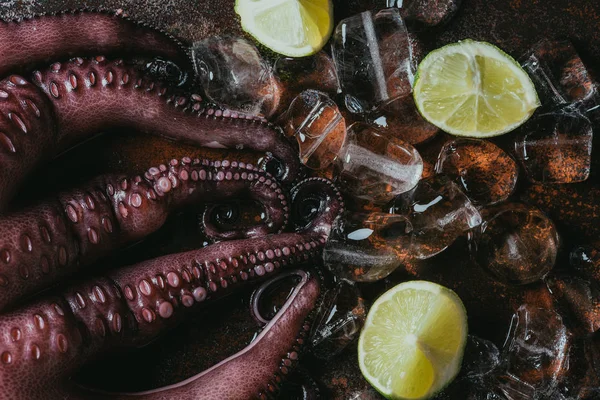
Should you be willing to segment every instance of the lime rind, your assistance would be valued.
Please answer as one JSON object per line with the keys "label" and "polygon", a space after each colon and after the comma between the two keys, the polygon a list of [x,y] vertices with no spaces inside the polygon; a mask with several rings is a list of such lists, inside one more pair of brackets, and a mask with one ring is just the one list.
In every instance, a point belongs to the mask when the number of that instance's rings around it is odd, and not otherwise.
{"label": "lime rind", "polygon": [[236,0],[234,10],[240,16],[242,29],[260,43],[275,52],[292,57],[302,57],[311,55],[321,50],[329,38],[333,30],[333,10],[331,0]]}
{"label": "lime rind", "polygon": [[[479,42],[469,39],[448,45],[431,52],[421,61],[416,75],[413,93],[417,109],[424,119],[450,134],[481,138],[497,136],[512,131],[529,119],[540,104],[534,85],[529,76],[512,57],[497,47],[487,42]],[[465,65],[469,65],[471,71],[478,71],[478,77],[464,76],[463,80],[451,74],[458,72],[446,67],[452,58],[464,58]],[[487,86],[473,87],[473,81],[480,77],[482,66],[493,74],[503,71],[509,79],[490,79],[486,76],[486,83],[492,83]],[[436,75],[446,75],[436,90],[423,95],[423,87]],[[472,118],[476,114],[489,114],[482,120],[489,122],[488,126],[482,125],[478,118]],[[493,85],[499,81],[503,85]],[[482,62],[489,59],[488,64]],[[510,87],[513,83],[519,85]],[[460,129],[453,127],[459,125]]]}
{"label": "lime rind", "polygon": [[[380,393],[386,398],[397,399],[415,400],[431,398],[445,388],[456,376],[460,370],[467,334],[466,311],[460,299],[453,291],[435,283],[424,281],[409,281],[392,288],[377,299],[368,315],[358,343],[359,366],[366,380]],[[414,352],[425,354],[418,361],[416,366],[409,373],[411,379],[428,379],[429,383],[425,384],[426,389],[416,390],[409,389],[411,396],[401,396],[397,394],[389,377],[389,371],[395,368],[383,365],[379,366],[379,373],[385,380],[373,375],[365,364],[366,343],[374,340],[379,342],[367,344],[371,346],[386,347],[385,354],[394,353],[394,340],[398,341],[403,335],[414,341]],[[453,319],[450,324],[460,329],[457,338],[450,349],[440,349],[438,345],[431,346],[431,339],[425,331],[437,323],[432,318]],[[413,299],[415,308],[427,308],[419,312],[409,313],[408,320],[393,321],[393,308],[407,304],[395,304],[394,296],[405,291],[411,291],[429,294],[430,301],[423,301],[426,296],[419,299]],[[383,341],[378,336],[366,338],[374,323],[375,318],[380,323],[395,325],[398,335],[389,332]],[[447,337],[446,327],[441,329],[446,332],[439,332],[438,338]],[[433,375],[432,380],[427,373],[429,367],[423,364],[430,364]],[[398,358],[399,362],[410,354],[404,354]],[[436,312],[444,309],[443,314],[435,316]],[[404,386],[402,392],[408,392]],[[385,311],[386,306],[392,307]],[[409,381],[401,384],[410,384]]]}

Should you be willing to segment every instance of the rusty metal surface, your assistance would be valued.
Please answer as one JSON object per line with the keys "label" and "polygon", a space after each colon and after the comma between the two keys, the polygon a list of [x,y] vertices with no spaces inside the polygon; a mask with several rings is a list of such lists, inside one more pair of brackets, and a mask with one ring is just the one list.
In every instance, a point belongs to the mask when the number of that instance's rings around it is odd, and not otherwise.
{"label": "rusty metal surface", "polygon": [[[110,356],[91,365],[81,372],[79,379],[85,383],[111,390],[133,390],[146,389],[178,381],[201,371],[247,344],[258,329],[249,316],[246,293],[237,298],[226,299],[218,306],[203,312],[180,328],[147,347],[124,355]],[[432,29],[416,28],[427,50],[456,40],[470,38],[493,42],[517,58],[540,38],[570,38],[589,67],[597,66],[600,59],[600,2],[588,0],[464,0],[458,14],[446,25]],[[186,43],[211,35],[223,33],[240,34],[239,22],[233,11],[233,0],[115,0],[101,1],[49,0],[7,0],[0,2],[0,18],[11,19],[36,13],[85,7],[122,8],[133,17],[150,23],[176,36]],[[169,158],[192,154],[207,155],[216,153],[129,132],[118,132],[90,141],[65,155],[43,171],[33,181],[39,185],[28,185],[20,201],[63,187],[103,171],[138,171]],[[575,244],[595,239],[600,231],[600,188],[596,169],[598,162],[594,159],[591,178],[583,184],[546,186],[521,184],[515,197],[538,206],[554,220],[563,238],[563,250],[567,250]],[[480,300],[481,305],[470,314],[471,329],[488,336],[500,341],[513,305],[523,300],[523,295],[501,285],[485,284],[485,277],[469,263],[464,244],[460,243],[428,262],[426,276],[441,281],[448,264],[464,273],[471,270],[466,281],[448,282],[475,303]],[[348,399],[352,398],[375,399],[380,398],[362,378],[358,370],[355,351],[349,351],[326,364],[306,358],[307,369],[313,370],[326,398]],[[194,228],[194,221],[185,215],[174,219],[161,231],[112,260],[116,265],[154,256],[158,254],[201,245],[202,240]],[[336,20],[376,6],[384,6],[387,0],[336,0],[335,5]],[[406,277],[396,273],[386,282],[363,287],[368,297],[373,298],[389,286]],[[508,150],[513,143],[509,134],[497,143]],[[487,302],[495,307],[486,306],[485,298],[506,300]],[[563,253],[559,258],[559,264],[565,262]],[[247,160],[257,157],[247,153]],[[543,294],[540,301],[547,301]]]}

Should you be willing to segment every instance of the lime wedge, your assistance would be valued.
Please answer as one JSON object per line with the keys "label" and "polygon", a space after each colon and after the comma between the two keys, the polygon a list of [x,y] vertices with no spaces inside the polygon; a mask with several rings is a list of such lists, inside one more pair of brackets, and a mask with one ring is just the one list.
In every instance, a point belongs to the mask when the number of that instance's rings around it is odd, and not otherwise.
{"label": "lime wedge", "polygon": [[514,59],[492,44],[468,40],[447,45],[428,54],[419,65],[413,91],[415,102],[419,111],[424,118],[444,131],[455,135],[481,138],[496,136],[513,130],[525,122],[540,104],[532,80]]}
{"label": "lime wedge", "polygon": [[461,300],[453,291],[437,284],[425,281],[409,281],[398,285],[388,291],[376,300],[369,312],[358,343],[359,366],[363,375],[371,385],[387,398],[394,399],[427,399],[432,397],[450,383],[459,372],[467,337],[467,315]]}
{"label": "lime wedge", "polygon": [[278,53],[293,57],[307,56],[316,53],[325,45],[331,34],[333,26],[333,12],[331,0],[236,0],[235,10],[241,18],[242,28],[259,42]]}

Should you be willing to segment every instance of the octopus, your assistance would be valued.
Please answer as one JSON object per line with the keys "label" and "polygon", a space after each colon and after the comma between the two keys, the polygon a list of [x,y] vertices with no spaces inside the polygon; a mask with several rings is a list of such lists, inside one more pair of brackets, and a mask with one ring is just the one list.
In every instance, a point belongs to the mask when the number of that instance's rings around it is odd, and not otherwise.
{"label": "octopus", "polygon": [[[281,130],[260,116],[246,115],[204,100],[202,94],[193,93],[194,81],[177,85],[140,67],[156,60],[169,60],[184,77],[194,67],[182,44],[168,35],[134,22],[117,13],[78,11],[0,23],[0,76],[6,76],[0,83],[0,256],[0,390],[4,399],[100,399],[105,398],[162,400],[188,398],[219,399],[270,398],[298,362],[321,291],[318,276],[297,267],[318,262],[335,218],[343,211],[344,204],[339,192],[329,181],[321,178],[298,179],[300,168],[296,148],[281,135]],[[207,370],[177,384],[140,393],[106,393],[84,387],[70,380],[76,370],[92,359],[110,351],[146,345],[193,314],[197,310],[245,286],[265,281],[257,294],[273,283],[269,279],[295,278],[296,286],[272,320],[257,316],[265,328],[247,347]],[[244,148],[266,153],[258,166],[235,160],[213,160],[190,157],[168,160],[136,175],[107,174],[21,209],[10,202],[28,177],[45,162],[95,134],[118,127],[214,148]],[[210,206],[201,218],[204,231],[214,243],[192,251],[162,256],[120,269],[99,269],[75,280],[69,278],[127,244],[138,241],[158,230],[172,213],[192,203],[216,203],[239,196],[249,198],[264,207],[264,218],[256,224],[224,229]],[[135,53],[136,60],[117,56]],[[58,284],[53,290],[38,293]]]}

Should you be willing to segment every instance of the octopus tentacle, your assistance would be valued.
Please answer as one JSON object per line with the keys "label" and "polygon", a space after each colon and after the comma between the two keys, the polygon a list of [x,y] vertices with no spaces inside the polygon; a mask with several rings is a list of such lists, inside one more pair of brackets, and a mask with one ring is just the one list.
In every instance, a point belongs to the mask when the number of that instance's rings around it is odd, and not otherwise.
{"label": "octopus tentacle", "polygon": [[[198,120],[202,118],[211,121],[216,125],[223,120],[246,121],[246,115],[223,115],[223,110],[205,102],[199,94],[189,96],[172,94],[169,88],[142,75],[138,69],[125,64],[122,59],[108,60],[103,55],[90,58],[76,58],[70,61],[53,63],[49,68],[34,71],[32,75],[33,81],[44,93],[55,111],[59,128],[58,146],[63,149],[71,146],[81,140],[80,134],[86,137],[89,133],[116,126],[126,127],[134,124],[144,131],[163,131],[165,136],[173,136],[171,132],[175,131],[177,135],[188,135],[190,140],[198,139],[208,146],[213,142],[213,147],[227,147],[217,140],[207,136],[208,128],[198,124]],[[264,118],[249,116],[248,123],[258,122],[267,125]],[[182,127],[188,128],[192,132],[183,132]]]}
{"label": "octopus tentacle", "polygon": [[146,132],[186,141],[208,147],[240,149],[244,148],[271,153],[284,164],[279,178],[287,182],[294,180],[299,168],[298,157],[290,142],[285,139],[279,129],[261,117],[247,115],[234,111],[218,108],[204,101],[201,96],[194,94],[190,96],[170,94],[165,86],[141,76],[137,70],[127,66],[121,60],[109,61],[102,55],[91,59],[77,59],[63,64],[55,63],[47,70],[34,72],[34,83],[40,87],[51,101],[59,124],[59,147],[65,148],[81,140],[80,136],[114,127],[129,127]]}
{"label": "octopus tentacle", "polygon": [[17,187],[21,182],[41,161],[49,158],[48,152],[54,152],[56,140],[56,119],[51,105],[46,96],[35,86],[19,75],[12,75],[0,82],[0,166],[0,208],[1,210],[12,197]]}
{"label": "octopus tentacle", "polygon": [[335,185],[330,181],[323,178],[314,177],[305,179],[298,184],[291,190],[292,207],[292,217],[298,229],[308,230],[321,235],[326,238],[328,237],[333,223],[344,211],[345,204],[342,195]]}
{"label": "octopus tentacle", "polygon": [[[201,222],[205,235],[211,239],[216,240],[225,240],[240,239],[250,237],[256,237],[262,234],[270,233],[263,228],[268,227],[271,232],[279,225],[279,229],[276,233],[281,233],[287,224],[289,213],[287,197],[274,179],[267,173],[256,178],[258,185],[264,186],[271,189],[262,194],[261,202],[280,204],[281,209],[268,208],[266,214],[263,218],[263,224],[242,228],[238,226],[226,230],[219,227],[219,221],[214,221],[212,218],[219,206],[215,205],[207,206],[202,216]],[[283,218],[284,223],[280,223]]]}
{"label": "octopus tentacle", "polygon": [[302,270],[293,272],[300,277],[300,281],[280,310],[251,344],[239,352],[207,370],[180,383],[155,390],[127,395],[119,395],[115,398],[123,399],[169,400],[173,398],[190,398],[243,400],[256,398],[266,399],[274,396],[283,378],[297,365],[300,351],[310,328],[310,316],[317,303],[320,294],[318,280]]}
{"label": "octopus tentacle", "polygon": [[[106,394],[82,389],[69,379],[80,366],[95,357],[118,348],[144,346],[184,320],[191,313],[242,286],[274,275],[285,267],[307,262],[318,262],[334,219],[343,211],[343,200],[334,185],[323,179],[307,179],[292,190],[292,210],[276,178],[290,184],[297,178],[300,166],[295,144],[283,137],[280,130],[261,117],[247,115],[207,103],[200,94],[173,94],[163,82],[183,86],[194,63],[186,49],[176,39],[128,20],[123,13],[90,12],[82,10],[0,23],[0,76],[18,71],[0,82],[0,210],[5,206],[24,177],[41,163],[95,134],[114,128],[128,128],[215,148],[257,150],[266,153],[258,167],[238,162],[181,159],[151,168],[140,176],[106,175],[21,211],[0,216],[0,310],[51,285],[85,265],[89,265],[125,243],[137,240],[160,228],[173,210],[200,202],[216,202],[245,195],[264,207],[266,216],[260,225],[222,232],[210,217],[211,207],[203,217],[205,231],[215,240],[230,239],[195,251],[173,254],[91,277],[0,315],[0,391],[5,399],[107,398]],[[262,319],[266,328],[249,346],[215,366],[179,384],[136,394],[118,394],[116,398],[159,400],[178,398],[271,398],[282,380],[295,366],[310,327],[310,315],[319,298],[319,281],[301,270],[293,272],[301,280],[272,321]],[[158,63],[109,61],[103,55],[88,59],[69,57],[94,54],[127,54],[131,52],[158,57]],[[296,232],[280,234],[292,211],[297,218]],[[27,72],[52,58],[60,61],[43,70]],[[139,71],[150,64],[154,77]]]}
{"label": "octopus tentacle", "polygon": [[132,52],[136,54],[161,56],[179,63],[181,68],[193,71],[193,65],[189,51],[175,38],[146,24],[131,20],[121,12],[117,12],[99,9],[82,9],[51,14],[36,15],[25,19],[10,21],[0,21],[0,77],[28,66],[35,66],[53,59],[64,59],[74,56],[100,54],[127,54]]}
{"label": "octopus tentacle", "polygon": [[40,162],[69,148],[94,133],[116,127],[126,127],[210,147],[248,149],[271,152],[287,165],[281,179],[291,181],[298,171],[299,163],[296,152],[275,127],[263,119],[213,107],[197,95],[185,96],[169,95],[166,87],[142,77],[135,68],[126,65],[120,60],[109,62],[100,56],[90,60],[76,59],[63,64],[55,63],[47,70],[34,72],[33,81],[38,89],[21,76],[13,75],[0,82],[0,127],[0,162],[3,167],[0,171],[0,207],[6,204],[23,178]]}
{"label": "octopus tentacle", "polygon": [[[0,320],[0,388],[8,398],[22,399],[29,398],[58,398],[46,396],[47,386],[52,382],[71,373],[91,358],[117,347],[145,345],[183,320],[191,311],[229,293],[242,284],[271,275],[283,266],[317,259],[319,253],[317,244],[303,242],[304,236],[297,233],[273,235],[268,241],[260,240],[265,247],[254,245],[255,239],[219,243],[199,250],[161,257],[113,272],[103,277],[93,278],[67,289],[61,296],[50,297],[2,316]],[[19,385],[13,385],[14,379],[21,379]]]}
{"label": "octopus tentacle", "polygon": [[[193,310],[233,291],[242,284],[273,275],[285,266],[318,260],[328,234],[325,230],[326,221],[332,221],[343,205],[336,189],[326,180],[309,180],[297,187],[295,201],[301,201],[305,186],[323,193],[329,204],[310,214],[321,221],[294,233],[284,233],[255,238],[217,243],[198,250],[165,256],[89,279],[64,291],[62,295],[52,296],[2,316],[0,320],[0,389],[7,399],[55,399],[73,395],[73,387],[66,378],[91,358],[117,347],[145,345],[180,322]],[[153,400],[172,398],[176,394],[210,393],[217,398],[228,392],[227,398],[265,397],[275,389],[278,382],[297,358],[300,343],[295,336],[300,330],[309,331],[302,321],[314,307],[319,288],[314,279],[304,279],[276,318],[269,323],[263,332],[249,347],[193,379],[166,389],[141,394]],[[169,185],[162,177],[154,180],[154,189],[164,192]],[[239,374],[241,370],[258,372],[243,384],[247,376]],[[227,387],[231,392],[213,391],[217,384]],[[231,376],[240,381],[240,385],[229,386]],[[265,357],[256,367],[257,353]],[[167,166],[158,170],[167,174]],[[79,397],[89,399],[89,393]]]}
{"label": "octopus tentacle", "polygon": [[295,271],[287,271],[289,272],[280,274],[259,286],[252,294],[250,301],[250,310],[252,316],[259,325],[263,326],[268,324],[269,320],[263,316],[260,310],[260,302],[262,297],[267,289],[274,284],[289,277]]}
{"label": "octopus tentacle", "polygon": [[274,274],[286,266],[317,260],[324,243],[310,234],[284,233],[260,238],[222,242],[194,251],[161,257],[147,262],[110,273],[109,276],[124,293],[130,308],[139,322],[137,333],[129,342],[123,339],[122,343],[138,346],[155,339],[159,333],[181,321],[184,317],[186,309],[198,303],[205,303],[230,293],[241,284]]}
{"label": "octopus tentacle", "polygon": [[148,169],[143,176],[104,175],[80,187],[61,194],[27,210],[0,217],[0,310],[18,299],[47,287],[64,277],[72,274],[79,267],[90,264],[125,244],[142,238],[155,231],[162,226],[171,212],[184,206],[201,202],[222,200],[232,196],[248,195],[263,205],[265,213],[269,216],[266,223],[247,228],[246,236],[261,236],[281,229],[287,221],[288,215],[287,203],[278,184],[270,181],[270,175],[248,164],[226,161],[193,160],[185,156],[182,160],[173,159],[168,164]]}

